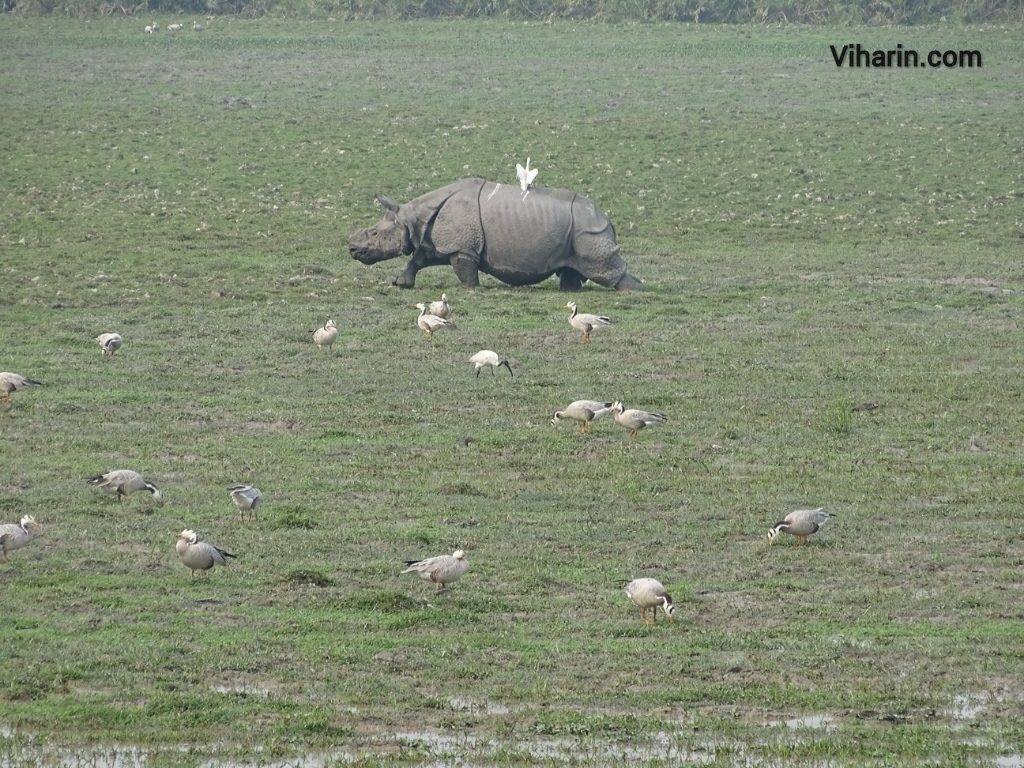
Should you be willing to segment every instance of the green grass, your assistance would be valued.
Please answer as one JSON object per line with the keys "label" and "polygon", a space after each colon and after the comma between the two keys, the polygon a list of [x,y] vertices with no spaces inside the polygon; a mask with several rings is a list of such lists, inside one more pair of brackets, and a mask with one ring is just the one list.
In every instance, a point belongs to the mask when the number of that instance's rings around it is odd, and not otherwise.
{"label": "green grass", "polygon": [[[1021,536],[1021,272],[1020,27],[848,30],[446,22],[355,24],[215,19],[204,34],[142,35],[140,21],[23,19],[0,16],[0,255],[0,366],[45,382],[1,409],[0,518],[33,514],[43,525],[35,542],[0,567],[0,755],[14,765],[135,748],[152,766],[312,759],[407,765],[439,759],[514,765],[717,762],[776,765],[987,765],[1022,752]],[[347,257],[347,231],[376,221],[375,191],[402,201],[466,175],[508,181],[528,154],[540,170],[539,183],[576,189],[608,212],[631,270],[649,290],[627,295],[589,286],[576,297],[581,309],[611,316],[616,325],[581,347],[554,279],[536,287],[461,289],[450,269],[426,269],[410,293],[389,286],[403,262],[364,267]],[[874,46],[981,48],[987,67],[973,71],[837,71],[827,44],[850,40]],[[580,397],[616,399],[670,416],[634,440],[608,419],[586,436],[548,426],[552,411]],[[643,626],[619,586],[641,574],[659,577],[677,598],[677,625]],[[403,561],[464,548],[472,569],[449,595],[400,572]],[[837,516],[805,548],[765,542],[768,526],[796,507],[824,505]],[[240,557],[196,581],[174,556],[175,534],[187,526]],[[164,508],[142,493],[121,506],[82,479],[119,466],[139,469],[165,493]],[[412,304],[449,294],[459,328],[426,343]],[[265,491],[259,522],[241,524],[225,488],[245,481]],[[474,376],[468,356],[485,347],[509,355],[516,376]],[[333,354],[317,354],[308,332],[332,316],[342,329]],[[108,329],[123,333],[125,346],[106,362],[93,338]],[[788,727],[785,721],[823,715],[828,727]],[[973,694],[981,710],[957,715],[955,702]]]}

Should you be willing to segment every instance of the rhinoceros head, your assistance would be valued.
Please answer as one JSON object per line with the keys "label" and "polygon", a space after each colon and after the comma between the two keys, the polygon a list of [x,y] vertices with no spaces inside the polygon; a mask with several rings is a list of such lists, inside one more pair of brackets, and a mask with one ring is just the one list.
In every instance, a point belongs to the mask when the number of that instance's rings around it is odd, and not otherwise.
{"label": "rhinoceros head", "polygon": [[401,222],[399,205],[385,196],[377,194],[376,200],[387,209],[383,218],[370,228],[352,230],[349,240],[349,249],[351,257],[364,264],[372,264],[412,252],[412,244],[407,226]]}

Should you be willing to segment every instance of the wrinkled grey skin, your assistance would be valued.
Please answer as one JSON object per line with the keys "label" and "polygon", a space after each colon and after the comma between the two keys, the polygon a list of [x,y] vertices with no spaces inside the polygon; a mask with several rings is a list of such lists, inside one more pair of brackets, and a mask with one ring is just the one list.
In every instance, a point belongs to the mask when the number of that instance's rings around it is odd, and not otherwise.
{"label": "wrinkled grey skin", "polygon": [[424,267],[450,264],[464,287],[477,288],[480,271],[512,286],[536,284],[557,273],[561,290],[579,290],[586,279],[617,290],[643,290],[643,283],[630,275],[616,243],[614,227],[591,201],[566,189],[532,188],[524,201],[521,188],[473,178],[461,180],[400,205],[380,194],[376,198],[387,210],[383,219],[372,227],[352,231],[349,243],[350,256],[367,265],[404,255],[412,255],[405,269],[392,283],[400,288],[413,288],[417,272]]}

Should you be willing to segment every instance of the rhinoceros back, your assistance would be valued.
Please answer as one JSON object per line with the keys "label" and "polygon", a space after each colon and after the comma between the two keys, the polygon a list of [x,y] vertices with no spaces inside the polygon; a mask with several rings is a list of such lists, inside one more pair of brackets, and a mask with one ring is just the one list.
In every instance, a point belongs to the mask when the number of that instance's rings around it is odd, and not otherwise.
{"label": "rhinoceros back", "polygon": [[530,268],[543,264],[553,269],[556,263],[564,259],[571,247],[573,225],[572,212],[573,193],[566,190],[531,189],[524,199],[522,190],[516,186],[486,183],[480,193],[480,216],[486,240],[487,259],[493,267],[501,266],[510,256]]}
{"label": "rhinoceros back", "polygon": [[431,232],[431,240],[437,252],[443,254],[461,253],[478,261],[481,270],[511,284],[537,283],[568,263],[572,246],[573,214],[572,201],[575,196],[570,190],[532,189],[525,199],[519,187],[478,180],[474,188],[449,198],[438,213]]}
{"label": "rhinoceros back", "polygon": [[557,272],[561,274],[567,270],[613,287],[626,271],[626,265],[619,256],[613,227],[605,215],[589,200],[569,190],[540,187],[525,195],[518,186],[493,183],[480,179],[465,179],[444,189],[449,194],[443,201],[430,228],[429,240],[435,254],[454,260],[469,259],[477,264],[479,269],[511,285],[535,284]]}

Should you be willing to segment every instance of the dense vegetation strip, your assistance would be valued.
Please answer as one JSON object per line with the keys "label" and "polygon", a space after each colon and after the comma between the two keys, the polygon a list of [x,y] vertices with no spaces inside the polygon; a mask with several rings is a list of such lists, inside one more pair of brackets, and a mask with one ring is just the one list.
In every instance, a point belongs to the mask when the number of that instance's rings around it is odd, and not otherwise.
{"label": "dense vegetation strip", "polygon": [[512,19],[570,19],[600,22],[655,21],[740,24],[761,23],[912,25],[944,21],[972,23],[1024,21],[1024,5],[1018,0],[786,0],[771,2],[760,0],[310,0],[151,0],[134,4],[125,0],[3,0],[3,10],[29,15],[56,13],[72,16],[137,15],[144,12],[289,17],[333,17],[349,19],[390,19],[498,17]]}

